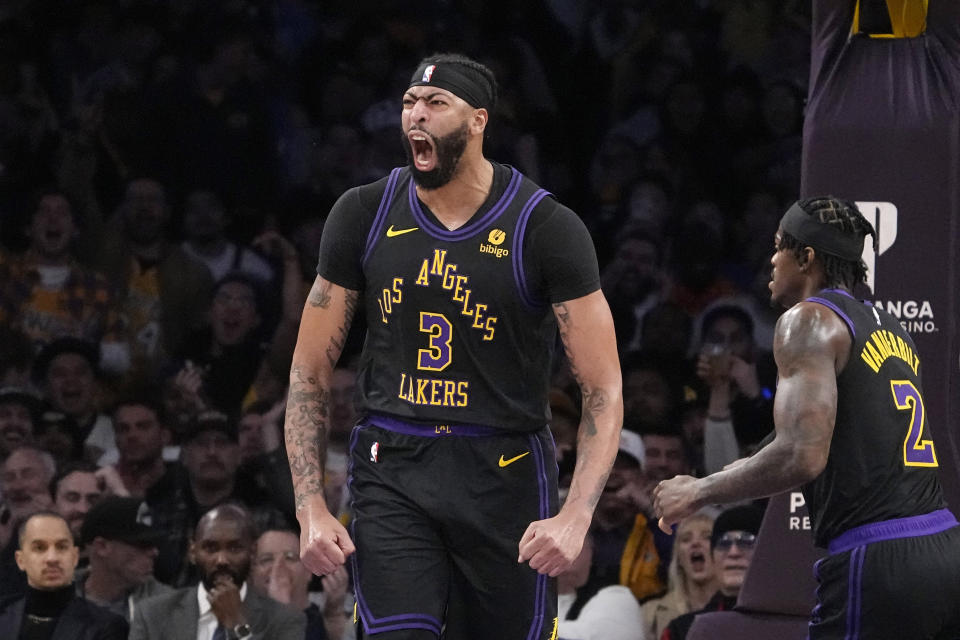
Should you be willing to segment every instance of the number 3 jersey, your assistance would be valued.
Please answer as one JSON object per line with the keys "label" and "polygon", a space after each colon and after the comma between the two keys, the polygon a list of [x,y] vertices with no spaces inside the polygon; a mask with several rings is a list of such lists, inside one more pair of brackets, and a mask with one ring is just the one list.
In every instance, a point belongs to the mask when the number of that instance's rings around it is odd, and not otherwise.
{"label": "number 3 jersey", "polygon": [[478,424],[519,431],[532,431],[546,424],[551,362],[556,343],[556,323],[551,304],[582,297],[600,288],[597,261],[591,238],[578,216],[510,166],[493,163],[494,175],[490,196],[462,228],[446,230],[419,199],[409,169],[400,167],[379,182],[348,190],[333,207],[322,236],[318,275],[343,287],[361,292],[366,310],[367,332],[357,376],[360,413],[383,413],[418,422]]}
{"label": "number 3 jersey", "polygon": [[919,354],[910,336],[893,316],[840,290],[824,290],[808,300],[831,308],[848,326],[853,341],[849,360],[837,379],[837,414],[827,466],[819,476],[802,489],[810,513],[815,543],[823,547],[847,529],[869,523],[924,514],[945,507],[937,474],[937,458],[922,398]]}

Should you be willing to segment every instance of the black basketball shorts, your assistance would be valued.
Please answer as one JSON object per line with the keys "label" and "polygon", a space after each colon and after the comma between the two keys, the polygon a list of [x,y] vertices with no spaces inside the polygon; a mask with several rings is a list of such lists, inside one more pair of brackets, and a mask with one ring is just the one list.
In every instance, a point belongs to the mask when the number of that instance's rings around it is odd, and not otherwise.
{"label": "black basketball shorts", "polygon": [[358,551],[352,558],[358,617],[365,636],[384,640],[398,638],[465,640],[548,640],[556,635],[557,597],[555,581],[518,562],[518,544],[529,523],[557,514],[557,469],[553,441],[547,426],[534,433],[507,432],[477,425],[418,425],[383,416],[372,416],[355,428],[351,436],[349,480],[353,513],[350,532]]}
{"label": "black basketball shorts", "polygon": [[942,510],[925,515],[870,524],[848,531],[830,543],[830,554],[815,564],[815,573],[818,581],[817,604],[812,614],[809,632],[810,640],[936,639],[953,640],[960,638],[960,529],[950,511]]}

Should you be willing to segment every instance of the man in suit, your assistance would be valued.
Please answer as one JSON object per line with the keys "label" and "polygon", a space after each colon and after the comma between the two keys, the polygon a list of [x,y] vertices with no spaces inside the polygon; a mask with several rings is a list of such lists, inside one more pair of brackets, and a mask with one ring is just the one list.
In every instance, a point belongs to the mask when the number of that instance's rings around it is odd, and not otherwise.
{"label": "man in suit", "polygon": [[129,640],[303,640],[305,632],[304,614],[259,595],[247,585],[256,540],[252,520],[246,510],[236,504],[224,504],[210,510],[199,521],[189,551],[189,561],[197,567],[202,581],[195,587],[187,587],[143,601],[136,609]]}
{"label": "man in suit", "polygon": [[28,517],[19,529],[19,548],[16,552],[16,563],[27,576],[28,589],[26,595],[0,604],[0,626],[5,638],[55,640],[123,640],[127,638],[128,625],[124,619],[76,596],[72,582],[79,554],[66,520],[54,512],[42,511]]}

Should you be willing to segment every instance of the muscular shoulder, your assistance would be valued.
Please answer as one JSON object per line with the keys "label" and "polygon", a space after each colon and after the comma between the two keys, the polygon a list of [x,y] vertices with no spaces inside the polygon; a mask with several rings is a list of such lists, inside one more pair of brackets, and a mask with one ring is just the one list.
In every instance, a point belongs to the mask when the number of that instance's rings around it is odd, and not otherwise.
{"label": "muscular shoulder", "polygon": [[817,303],[804,301],[793,306],[784,313],[777,322],[774,339],[774,356],[781,374],[788,374],[791,366],[811,358],[829,358],[840,368],[845,364],[851,345],[851,340],[848,328],[835,312],[823,305]]}

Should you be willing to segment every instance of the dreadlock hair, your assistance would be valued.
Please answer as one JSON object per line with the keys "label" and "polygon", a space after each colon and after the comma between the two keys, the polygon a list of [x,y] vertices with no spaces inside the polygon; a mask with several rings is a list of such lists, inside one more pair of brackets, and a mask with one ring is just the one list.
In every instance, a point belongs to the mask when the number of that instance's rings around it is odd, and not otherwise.
{"label": "dreadlock hair", "polygon": [[[803,211],[823,224],[831,225],[845,233],[863,237],[874,232],[873,227],[860,212],[853,202],[836,198],[832,196],[822,196],[800,200],[798,204]],[[866,281],[867,267],[862,259],[852,260],[845,260],[836,256],[822,252],[817,252],[816,257],[823,267],[827,288],[840,287],[852,290],[855,285]],[[807,245],[784,231],[779,242],[781,248],[791,250],[798,259]]]}

